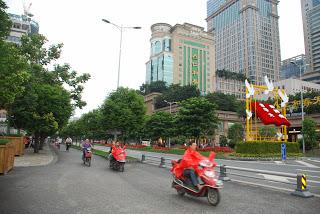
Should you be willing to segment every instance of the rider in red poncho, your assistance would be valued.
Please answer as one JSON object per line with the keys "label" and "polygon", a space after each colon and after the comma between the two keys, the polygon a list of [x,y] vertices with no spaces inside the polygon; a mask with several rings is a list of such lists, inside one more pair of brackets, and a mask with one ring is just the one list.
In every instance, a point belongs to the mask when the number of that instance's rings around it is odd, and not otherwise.
{"label": "rider in red poncho", "polygon": [[122,153],[126,154],[125,153],[125,151],[124,151],[126,147],[127,146],[123,146],[121,149],[120,142],[118,141],[116,141],[115,145],[112,145],[111,149],[112,147],[111,153],[114,159],[117,160],[117,157]]}
{"label": "rider in red poncho", "polygon": [[[195,142],[191,142],[191,144],[183,156],[178,166],[172,169],[172,171],[178,179],[181,179],[183,176],[190,179],[193,185],[199,189],[199,190],[203,187],[199,183],[196,173],[198,165],[200,161],[207,158],[203,156],[198,152],[196,151],[197,145]],[[210,158],[211,159],[213,160],[215,154],[213,152]]]}

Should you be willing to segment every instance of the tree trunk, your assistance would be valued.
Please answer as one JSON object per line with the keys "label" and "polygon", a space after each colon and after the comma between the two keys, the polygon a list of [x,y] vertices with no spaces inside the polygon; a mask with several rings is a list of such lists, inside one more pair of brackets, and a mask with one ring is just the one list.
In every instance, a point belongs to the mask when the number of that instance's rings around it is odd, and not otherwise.
{"label": "tree trunk", "polygon": [[39,134],[37,133],[35,134],[34,145],[34,153],[39,153]]}
{"label": "tree trunk", "polygon": [[39,150],[43,150],[44,140],[45,140],[45,136],[41,135],[40,137],[40,141]]}

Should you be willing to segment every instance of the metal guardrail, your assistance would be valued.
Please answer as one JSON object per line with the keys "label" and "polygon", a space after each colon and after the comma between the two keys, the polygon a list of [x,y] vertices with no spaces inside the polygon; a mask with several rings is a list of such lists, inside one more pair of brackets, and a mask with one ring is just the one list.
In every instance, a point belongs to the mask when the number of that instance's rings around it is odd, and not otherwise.
{"label": "metal guardrail", "polygon": [[[225,181],[229,181],[231,180],[228,176],[228,174],[231,175],[239,176],[249,178],[260,180],[264,180],[274,182],[287,184],[292,185],[296,185],[296,187],[295,191],[290,194],[298,196],[305,198],[313,197],[314,195],[310,193],[307,187],[307,180],[306,175],[302,174],[294,174],[290,173],[278,172],[266,170],[253,169],[240,167],[236,167],[223,165],[216,165],[219,169],[219,180]],[[288,178],[297,178],[296,183],[291,182],[279,181],[260,177],[241,174],[230,172],[232,170],[253,173],[258,173],[276,176]],[[152,164],[157,164],[160,158],[160,162],[158,166],[162,168],[166,168],[166,161],[171,161],[176,159],[174,159],[161,157],[142,154],[141,161],[143,163],[147,163],[152,162]],[[227,174],[227,170],[228,168],[229,172]]]}

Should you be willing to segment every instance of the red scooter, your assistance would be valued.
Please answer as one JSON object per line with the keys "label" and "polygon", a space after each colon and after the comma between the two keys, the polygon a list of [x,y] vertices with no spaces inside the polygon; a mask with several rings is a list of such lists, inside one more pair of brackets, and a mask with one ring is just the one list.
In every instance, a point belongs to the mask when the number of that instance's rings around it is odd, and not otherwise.
{"label": "red scooter", "polygon": [[88,148],[86,148],[85,151],[83,158],[82,156],[83,164],[85,165],[87,164],[90,168],[91,164],[92,152],[90,147]]}
{"label": "red scooter", "polygon": [[119,147],[118,148],[114,147],[112,147],[112,151],[111,154],[109,167],[115,170],[123,172],[124,171],[124,167],[126,160],[126,153],[125,151],[126,147],[124,146],[123,148]]}
{"label": "red scooter", "polygon": [[[214,152],[208,158],[204,157],[200,159],[192,159],[193,163],[195,172],[198,177],[198,181],[200,178],[200,184],[205,185],[199,190],[195,188],[192,184],[190,180],[181,174],[181,171],[178,173],[179,170],[184,170],[183,166],[181,166],[181,160],[177,161],[173,160],[172,163],[172,167],[171,171],[174,178],[171,186],[177,190],[178,195],[182,196],[186,193],[193,196],[198,197],[207,197],[208,203],[216,207],[220,201],[220,196],[219,189],[223,187],[223,181],[219,180],[213,168],[217,165],[213,162]],[[177,174],[181,175],[177,178]]]}

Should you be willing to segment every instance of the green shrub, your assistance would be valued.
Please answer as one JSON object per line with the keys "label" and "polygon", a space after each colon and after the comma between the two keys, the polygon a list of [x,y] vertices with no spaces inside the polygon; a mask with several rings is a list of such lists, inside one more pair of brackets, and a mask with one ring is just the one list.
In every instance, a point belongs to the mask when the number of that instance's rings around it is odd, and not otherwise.
{"label": "green shrub", "polygon": [[221,135],[219,137],[219,143],[221,147],[229,146],[228,145],[228,141],[226,137],[227,136]]}
{"label": "green shrub", "polygon": [[295,142],[284,142],[264,141],[260,141],[262,142],[256,141],[252,141],[250,142],[242,142],[236,145],[236,153],[245,154],[255,154],[259,155],[264,154],[277,154],[281,153],[281,144],[284,143],[286,144],[286,153],[300,153],[299,146],[299,144]]}
{"label": "green shrub", "polygon": [[0,139],[0,145],[4,145],[10,142],[9,140],[4,139]]}

